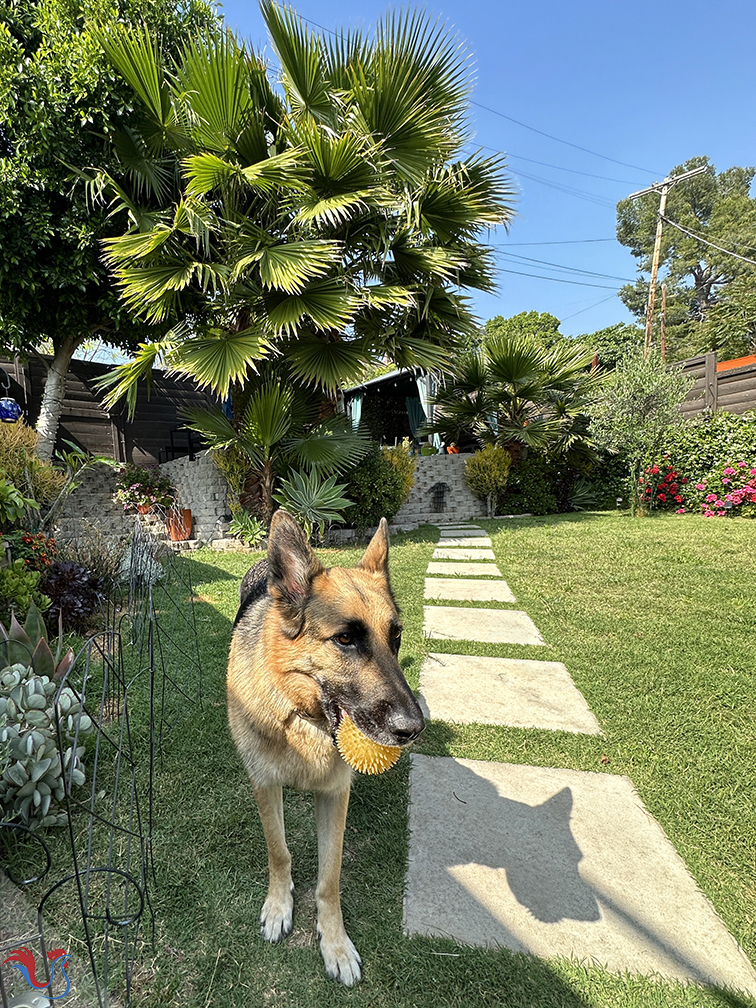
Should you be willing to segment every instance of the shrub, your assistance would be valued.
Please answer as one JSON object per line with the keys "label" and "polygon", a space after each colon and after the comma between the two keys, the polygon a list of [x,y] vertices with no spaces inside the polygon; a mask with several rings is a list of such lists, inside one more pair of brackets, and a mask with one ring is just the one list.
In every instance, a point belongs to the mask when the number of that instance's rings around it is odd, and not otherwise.
{"label": "shrub", "polygon": [[756,517],[756,462],[753,457],[749,463],[742,459],[733,464],[719,467],[712,476],[694,485],[704,517],[723,517],[729,514],[750,518]]}
{"label": "shrub", "polygon": [[679,472],[684,472],[691,484],[699,483],[717,469],[733,462],[756,457],[756,413],[751,412],[741,415],[719,411],[714,413],[704,413],[686,422],[665,439],[663,449]]}
{"label": "shrub", "polygon": [[58,560],[73,562],[85,568],[101,579],[105,589],[109,594],[121,580],[121,573],[124,558],[128,549],[128,539],[106,534],[98,522],[79,519],[75,527],[75,531],[71,538],[58,540]]}
{"label": "shrub", "polygon": [[4,538],[10,545],[13,558],[23,560],[25,567],[30,570],[44,572],[56,559],[58,552],[55,540],[42,532],[34,533],[20,531],[5,534]]}
{"label": "shrub", "polygon": [[674,466],[668,461],[669,456],[665,455],[659,464],[655,463],[645,468],[644,473],[638,478],[639,494],[643,507],[647,510],[672,510],[682,513],[685,503],[686,486],[689,482],[688,477],[680,475]]}
{"label": "shrub", "polygon": [[128,464],[118,469],[117,488],[113,499],[123,504],[125,512],[134,512],[139,506],[160,506],[168,509],[176,503],[176,493],[169,479],[160,473],[157,468],[149,468],[132,464]]}
{"label": "shrub", "polygon": [[402,498],[400,506],[408,499],[413,486],[416,463],[411,451],[409,439],[405,438],[401,443],[394,447],[382,447],[381,451],[383,456],[402,477]]}
{"label": "shrub", "polygon": [[51,504],[63,490],[67,480],[67,474],[39,458],[36,451],[38,440],[38,433],[20,421],[13,424],[0,423],[0,472],[9,481],[41,505]]}
{"label": "shrub", "polygon": [[488,445],[465,462],[465,479],[472,492],[480,499],[487,502],[489,514],[495,513],[503,502],[512,463],[511,455],[504,448]]}
{"label": "shrub", "polygon": [[5,479],[0,476],[0,527],[7,525],[17,525],[23,520],[27,513],[27,509],[38,510],[38,505],[33,499],[24,497],[16,487]]}
{"label": "shrub", "polygon": [[376,443],[367,455],[347,476],[345,492],[355,503],[344,511],[344,520],[351,526],[361,530],[375,526],[385,516],[389,522],[396,515],[405,499],[406,477],[388,456],[388,452],[379,448]]}
{"label": "shrub", "polygon": [[554,489],[555,465],[545,457],[534,452],[529,452],[527,458],[518,460],[511,468],[506,493],[501,506],[511,513],[523,513],[544,514],[553,513],[558,510],[557,499]]}
{"label": "shrub", "polygon": [[0,620],[6,622],[14,612],[21,618],[25,617],[33,602],[42,612],[50,607],[51,601],[39,586],[42,576],[41,572],[27,568],[23,559],[15,559],[10,565],[0,568]]}
{"label": "shrub", "polygon": [[104,584],[102,578],[76,562],[64,561],[55,563],[46,574],[41,587],[51,600],[51,604],[47,614],[48,625],[56,626],[61,613],[64,627],[80,630],[85,630],[90,619],[95,611],[105,600]]}
{"label": "shrub", "polygon": [[632,486],[629,474],[629,463],[624,453],[611,454],[600,450],[597,460],[591,468],[589,474],[589,478],[593,488],[595,497],[595,507],[600,510],[617,509],[617,499],[621,499],[621,508],[626,509],[630,507],[630,499],[632,492]]}

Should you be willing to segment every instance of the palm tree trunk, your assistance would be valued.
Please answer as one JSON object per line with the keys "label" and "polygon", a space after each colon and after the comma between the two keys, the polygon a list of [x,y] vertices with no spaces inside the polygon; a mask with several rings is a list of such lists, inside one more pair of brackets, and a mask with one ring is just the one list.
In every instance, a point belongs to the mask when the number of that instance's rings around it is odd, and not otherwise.
{"label": "palm tree trunk", "polygon": [[274,473],[271,459],[267,459],[259,474],[262,501],[263,517],[265,524],[269,527],[275,507],[275,502],[272,495],[274,487]]}
{"label": "palm tree trunk", "polygon": [[38,453],[43,460],[48,462],[52,460],[66,389],[66,376],[74,353],[84,337],[72,334],[66,336],[56,350],[52,361],[49,366],[43,393],[39,416],[36,427],[39,434]]}

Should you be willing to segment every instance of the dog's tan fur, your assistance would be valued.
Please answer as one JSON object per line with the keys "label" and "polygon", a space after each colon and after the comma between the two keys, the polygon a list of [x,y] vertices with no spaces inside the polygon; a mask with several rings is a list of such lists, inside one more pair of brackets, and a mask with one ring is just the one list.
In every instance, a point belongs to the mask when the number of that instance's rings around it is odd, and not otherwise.
{"label": "dog's tan fur", "polygon": [[267,562],[251,570],[242,585],[242,604],[232,638],[228,671],[228,708],[231,733],[251,778],[267,842],[270,884],[261,915],[261,930],[266,940],[277,941],[291,931],[293,910],[291,860],[285,839],[281,786],[315,791],[319,865],[316,899],[321,949],[328,974],[349,986],[360,980],[360,957],[344,929],[339,894],[342,847],[352,773],[334,745],[334,732],[345,711],[365,734],[382,744],[404,744],[422,731],[423,718],[397,662],[399,619],[388,576],[388,528],[384,519],[357,567],[323,569],[298,527],[284,511],[277,512],[272,522]]}

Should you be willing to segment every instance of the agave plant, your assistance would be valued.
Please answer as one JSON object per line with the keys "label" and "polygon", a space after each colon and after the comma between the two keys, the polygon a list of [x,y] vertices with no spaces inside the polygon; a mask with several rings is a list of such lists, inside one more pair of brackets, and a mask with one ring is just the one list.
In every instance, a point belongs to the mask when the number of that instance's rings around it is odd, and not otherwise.
{"label": "agave plant", "polygon": [[336,477],[332,476],[325,480],[313,470],[307,473],[293,471],[289,479],[282,481],[280,492],[274,494],[274,498],[298,521],[304,526],[308,539],[311,538],[314,525],[318,527],[320,539],[323,537],[326,523],[342,521],[344,509],[352,505],[352,501],[342,495],[347,485],[336,483]]}
{"label": "agave plant", "polygon": [[146,29],[121,26],[100,39],[116,71],[134,91],[145,111],[141,128],[118,132],[115,143],[124,171],[117,177],[100,171],[91,181],[91,191],[126,221],[126,233],[106,242],[106,257],[128,306],[142,317],[160,323],[183,319],[167,336],[142,345],[133,362],[113,371],[109,404],[125,394],[133,407],[137,383],[158,360],[226,397],[231,385],[243,385],[262,360],[282,357],[295,381],[335,394],[341,383],[358,378],[368,362],[383,356],[402,367],[446,368],[454,341],[475,327],[463,289],[492,290],[494,273],[491,251],[478,240],[490,227],[510,219],[513,192],[500,158],[461,154],[468,137],[466,118],[471,65],[460,43],[420,13],[388,15],[370,38],[360,32],[316,34],[290,9],[262,0],[261,7],[281,69],[282,96],[270,85],[265,64],[230,33],[205,33],[188,40],[178,60],[169,58]]}

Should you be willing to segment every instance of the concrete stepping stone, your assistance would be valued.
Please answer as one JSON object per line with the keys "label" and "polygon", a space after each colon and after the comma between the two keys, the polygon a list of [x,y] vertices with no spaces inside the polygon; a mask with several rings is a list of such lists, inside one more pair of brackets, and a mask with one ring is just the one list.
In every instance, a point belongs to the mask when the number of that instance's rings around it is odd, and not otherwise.
{"label": "concrete stepping stone", "polygon": [[756,973],[690,874],[658,823],[650,815],[627,777],[560,769],[412,755],[410,784],[410,840],[404,918],[406,933],[451,937],[468,944],[512,949],[545,957],[565,956],[594,961],[616,973],[628,972],[731,987],[756,996]]}
{"label": "concrete stepping stone", "polygon": [[428,566],[426,573],[451,576],[480,575],[484,575],[501,577],[502,575],[498,567],[494,564],[478,562],[480,563],[460,562],[455,563],[449,562],[435,562],[431,561]]}
{"label": "concrete stepping stone", "polygon": [[434,550],[433,559],[483,560],[489,559],[494,560],[495,556],[494,552],[490,549],[437,549]]}
{"label": "concrete stepping stone", "polygon": [[603,734],[597,720],[562,663],[531,660],[479,657],[431,653],[426,657],[420,672],[420,704],[426,717],[460,723],[498,724],[512,727],[539,728],[597,735]]}
{"label": "concrete stepping stone", "polygon": [[492,543],[489,537],[441,537],[436,544],[438,548],[449,547],[475,547],[479,548],[492,547]]}
{"label": "concrete stepping stone", "polygon": [[444,528],[440,529],[441,537],[453,535],[461,535],[474,538],[488,538],[488,534],[485,529],[473,527],[468,528],[462,527],[452,527],[450,528]]}
{"label": "concrete stepping stone", "polygon": [[544,641],[535,625],[524,611],[480,609],[465,607],[424,606],[424,634],[431,639],[447,639],[497,643],[512,643],[524,645],[544,645]]}
{"label": "concrete stepping stone", "polygon": [[460,601],[496,601],[508,603],[514,603],[516,599],[505,581],[483,580],[467,580],[456,578],[425,578],[424,597],[428,599],[444,599]]}

